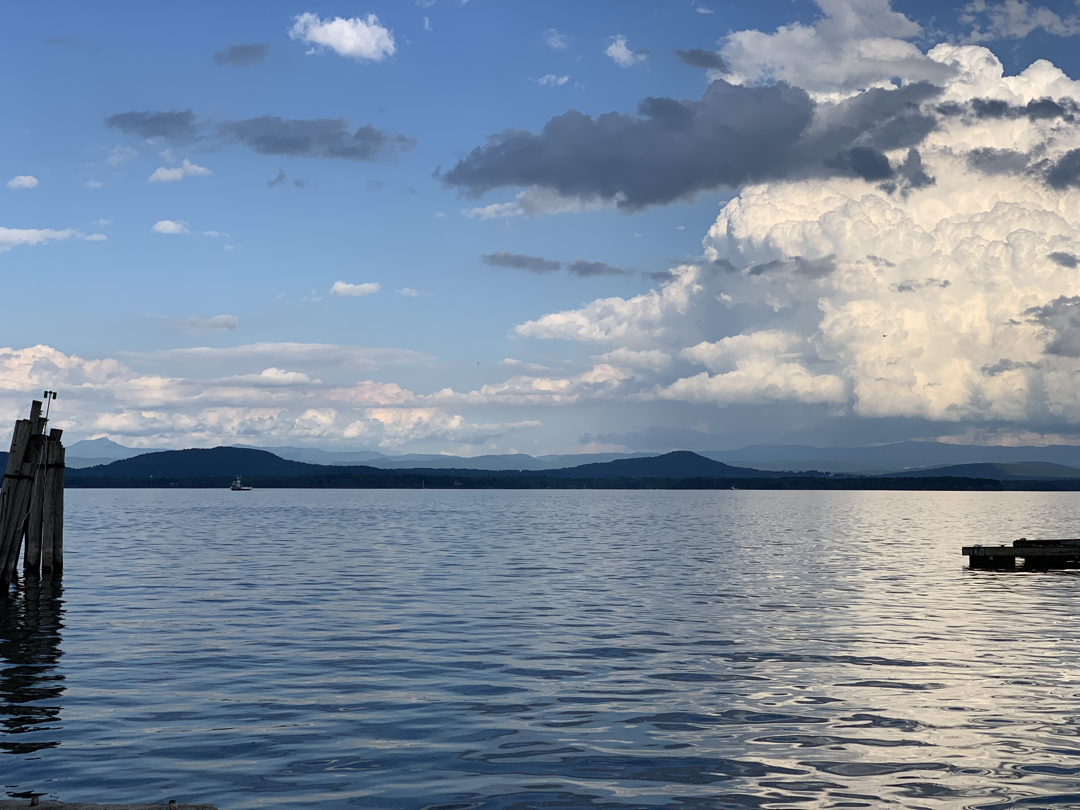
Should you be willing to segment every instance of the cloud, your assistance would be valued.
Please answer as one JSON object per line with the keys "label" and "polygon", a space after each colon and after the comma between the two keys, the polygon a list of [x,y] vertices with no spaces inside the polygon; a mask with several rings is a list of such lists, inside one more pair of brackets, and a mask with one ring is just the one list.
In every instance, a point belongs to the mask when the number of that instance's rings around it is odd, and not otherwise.
{"label": "cloud", "polygon": [[[704,261],[654,276],[660,286],[637,296],[604,298],[518,324],[516,336],[602,345],[607,353],[593,360],[629,372],[614,352],[661,352],[672,359],[667,365],[635,370],[617,389],[618,397],[681,401],[701,407],[769,406],[780,419],[797,412],[817,419],[855,417],[849,425],[921,424],[926,436],[951,424],[1054,435],[1078,431],[1080,409],[1075,397],[1080,371],[1080,188],[1065,180],[1080,143],[1072,105],[1080,95],[1080,85],[1044,61],[1008,77],[991,51],[977,46],[938,45],[928,55],[949,68],[948,79],[932,94],[908,97],[916,114],[934,119],[928,128],[907,117],[899,129],[866,129],[878,141],[848,141],[836,166],[746,184],[724,206],[704,241]],[[844,121],[859,123],[918,83],[890,90],[870,89],[832,101],[815,102],[815,137]],[[876,154],[854,152],[858,147],[873,148],[889,162],[891,177]],[[995,164],[993,181],[986,181],[987,162]],[[913,126],[919,141],[908,141]]]}
{"label": "cloud", "polygon": [[400,151],[410,151],[416,144],[415,139],[386,132],[371,125],[362,126],[352,132],[345,118],[329,119],[285,119],[267,115],[261,117],[221,124],[220,131],[225,137],[241,142],[261,154],[344,159],[362,161],[391,157]]}
{"label": "cloud", "polygon": [[[371,125],[360,126],[354,132],[345,118],[287,119],[269,115],[236,121],[228,121],[214,125],[210,122],[198,122],[192,110],[164,112],[132,112],[116,114],[106,119],[106,125],[143,138],[165,140],[181,144],[212,136],[243,144],[261,154],[329,158],[365,161],[392,157],[398,153],[411,150],[416,144],[416,140],[405,135],[390,133]],[[134,150],[117,146],[108,162],[114,166],[135,156]],[[174,174],[176,169],[164,169]]]}
{"label": "cloud", "polygon": [[105,162],[110,166],[116,168],[128,161],[137,157],[138,152],[132,148],[117,145],[112,149],[109,156]]}
{"label": "cloud", "polygon": [[152,225],[152,232],[163,234],[181,234],[188,233],[187,223],[179,220],[161,220]]}
{"label": "cloud", "polygon": [[419,292],[415,289],[406,287],[396,290],[396,293],[402,296],[406,297],[410,297],[414,298],[419,296]]}
{"label": "cloud", "polygon": [[87,180],[84,184],[85,187],[90,188],[99,188],[103,185],[101,182],[91,179],[92,180]]}
{"label": "cloud", "polygon": [[84,237],[85,241],[98,242],[103,241],[107,241],[107,235],[99,233],[95,233],[93,234],[87,235]]}
{"label": "cloud", "polygon": [[565,50],[569,47],[570,39],[568,36],[559,32],[555,28],[545,30],[541,36],[545,45],[553,50]]}
{"label": "cloud", "polygon": [[336,281],[330,289],[330,295],[337,297],[359,297],[373,294],[379,292],[381,288],[379,283],[369,283],[353,284],[342,281]]}
{"label": "cloud", "polygon": [[723,59],[715,52],[696,48],[688,50],[676,50],[675,53],[683,62],[692,67],[716,70],[722,72],[727,71],[727,66]]}
{"label": "cloud", "polygon": [[517,375],[502,383],[488,384],[469,392],[456,392],[448,387],[422,399],[442,404],[492,405],[536,405],[561,406],[573,404],[586,400],[613,399],[624,393],[624,383],[637,379],[635,374],[608,364],[601,363],[584,372],[563,377]]}
{"label": "cloud", "polygon": [[227,46],[223,51],[218,52],[213,55],[213,60],[216,65],[221,66],[231,65],[236,66],[247,66],[263,62],[270,46],[266,43],[252,43]]}
{"label": "cloud", "polygon": [[376,348],[334,344],[266,342],[229,347],[199,347],[140,352],[120,352],[129,363],[140,364],[152,368],[165,364],[176,364],[201,369],[241,364],[298,366],[312,369],[318,367],[351,370],[372,371],[387,365],[409,365],[428,364],[431,358],[424,353],[410,350]]}
{"label": "cloud", "polygon": [[1076,14],[1063,17],[1046,7],[1034,5],[1024,0],[1004,0],[996,3],[978,0],[967,4],[960,16],[961,22],[972,26],[966,41],[977,42],[1024,38],[1034,31],[1041,30],[1054,36],[1069,37],[1080,33],[1080,17]]}
{"label": "cloud", "polygon": [[[354,347],[293,344],[260,344],[244,347],[128,355],[128,362],[114,358],[94,359],[65,354],[47,346],[0,348],[0,409],[7,413],[23,412],[28,399],[47,386],[64,391],[62,412],[53,411],[53,422],[74,438],[107,436],[133,447],[184,447],[232,444],[278,445],[308,439],[354,447],[358,441],[395,449],[417,443],[428,450],[441,442],[476,445],[505,434],[540,424],[536,422],[479,423],[429,403],[410,408],[416,395],[392,382],[356,381],[354,358],[415,357],[415,353]],[[354,374],[346,385],[314,378],[311,367],[316,364]],[[227,370],[218,367],[225,361],[235,366]]]}
{"label": "cloud", "polygon": [[231,315],[217,315],[208,317],[195,316],[167,322],[166,325],[171,328],[187,332],[225,331],[236,330],[239,321],[238,317]]}
{"label": "cloud", "polygon": [[786,84],[741,86],[717,79],[710,84],[699,101],[679,101],[669,98],[646,98],[639,104],[639,116],[610,113],[594,118],[573,110],[550,120],[540,133],[513,131],[493,135],[488,144],[474,150],[440,178],[446,184],[476,195],[504,186],[540,187],[561,199],[577,199],[582,206],[601,202],[632,210],[694,197],[704,191],[799,176],[858,175],[871,182],[896,179],[902,174],[907,156],[894,162],[884,153],[900,148],[913,149],[940,125],[929,109],[942,90],[921,82],[890,90],[871,90],[835,104],[819,105],[803,90]]}
{"label": "cloud", "polygon": [[481,262],[490,266],[522,270],[535,274],[544,274],[558,271],[561,266],[560,262],[548,259],[520,254],[514,254],[504,250],[500,250],[494,253],[481,256]]}
{"label": "cloud", "polygon": [[1048,254],[1049,259],[1059,266],[1071,269],[1076,268],[1080,262],[1080,258],[1076,255],[1063,251],[1059,251]]}
{"label": "cloud", "polygon": [[31,189],[36,187],[40,183],[35,177],[27,175],[21,175],[11,178],[6,184],[9,189]]}
{"label": "cloud", "polygon": [[573,197],[566,197],[553,190],[535,186],[517,194],[514,201],[505,203],[495,203],[485,206],[463,209],[460,213],[469,218],[478,218],[482,220],[505,218],[521,216],[536,216],[544,214],[571,213],[579,213],[599,210],[610,207],[610,203],[600,199],[587,200]]}
{"label": "cloud", "polygon": [[841,403],[846,397],[845,382],[841,377],[830,374],[814,374],[802,361],[806,340],[799,335],[778,330],[762,330],[756,332],[728,337],[712,343],[704,342],[682,350],[682,356],[717,373],[711,375],[706,372],[680,379],[657,392],[661,398],[722,404],[776,400],[806,403]]}
{"label": "cloud", "polygon": [[210,170],[184,159],[180,166],[172,167],[160,167],[153,172],[148,178],[148,182],[176,182],[181,180],[187,176],[207,176],[213,174]]}
{"label": "cloud", "polygon": [[919,25],[891,7],[889,0],[816,0],[824,15],[811,25],[796,23],[780,27],[772,34],[756,31],[737,31],[725,37],[720,53],[727,66],[727,79],[737,84],[786,82],[804,88],[818,100],[838,100],[872,88],[890,89],[895,77],[902,77],[905,83],[922,81],[938,84],[946,82],[955,69],[931,58],[908,40],[924,33]]}
{"label": "cloud", "polygon": [[440,408],[395,408],[386,407],[366,409],[362,419],[350,423],[343,432],[346,438],[374,444],[387,448],[397,448],[408,442],[421,441],[440,441],[467,444],[480,444],[513,430],[540,426],[540,422],[528,421],[513,423],[480,424],[468,422],[463,416],[448,413]]}
{"label": "cloud", "polygon": [[550,314],[514,327],[517,336],[604,343],[620,342],[629,348],[653,349],[652,344],[668,335],[679,322],[684,323],[692,302],[703,287],[699,282],[701,270],[688,265],[673,269],[673,279],[658,291],[653,290],[630,299],[614,298],[598,299],[580,309]]}
{"label": "cloud", "polygon": [[[192,109],[186,110],[174,110],[166,112],[136,111],[114,114],[105,119],[106,126],[148,140],[160,139],[180,143],[192,142],[199,138],[198,130],[199,124]],[[122,154],[127,155],[134,150],[125,150]],[[113,158],[118,154],[114,149]],[[126,160],[135,155],[131,154]],[[117,165],[110,161],[110,165]]]}
{"label": "cloud", "polygon": [[80,233],[73,229],[58,230],[48,229],[15,229],[0,227],[0,252],[5,252],[19,245],[37,245],[51,241],[62,240],[81,237]]}
{"label": "cloud", "polygon": [[317,53],[328,47],[339,55],[361,61],[380,61],[394,54],[396,49],[392,33],[380,24],[375,14],[369,14],[364,20],[358,17],[346,19],[339,17],[323,20],[313,13],[304,13],[294,18],[294,23],[288,34],[291,39],[298,39],[314,47],[308,53]]}
{"label": "cloud", "polygon": [[628,68],[647,59],[647,54],[643,52],[634,52],[628,46],[626,37],[622,35],[616,35],[605,50],[604,53],[612,59],[618,65],[624,68]]}
{"label": "cloud", "polygon": [[578,258],[571,262],[568,266],[568,271],[572,274],[579,277],[612,276],[628,276],[633,274],[630,271],[615,267],[602,262],[593,262]]}
{"label": "cloud", "polygon": [[112,224],[112,219],[97,219],[90,223],[96,226],[103,227],[108,226]]}
{"label": "cloud", "polygon": [[1072,358],[1080,358],[1080,296],[1058,296],[1047,304],[1029,308],[1022,313],[1032,322],[1038,324],[1048,330],[1045,339],[1045,353]]}
{"label": "cloud", "polygon": [[425,16],[423,19],[423,30],[428,31],[433,31],[429,18]]}
{"label": "cloud", "polygon": [[413,392],[403,388],[395,383],[380,383],[368,380],[360,382],[348,387],[335,388],[327,392],[326,397],[329,401],[346,402],[354,406],[376,406],[399,405],[414,401],[416,397]]}
{"label": "cloud", "polygon": [[566,84],[571,77],[568,75],[558,76],[554,74],[547,74],[536,80],[538,84],[543,86],[546,85],[561,86]]}

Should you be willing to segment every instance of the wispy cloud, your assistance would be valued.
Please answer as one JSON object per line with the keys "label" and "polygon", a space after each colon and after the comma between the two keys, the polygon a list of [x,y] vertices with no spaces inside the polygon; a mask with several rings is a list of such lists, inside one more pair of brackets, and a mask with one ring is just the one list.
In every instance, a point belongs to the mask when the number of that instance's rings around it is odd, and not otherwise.
{"label": "wispy cloud", "polygon": [[159,182],[177,182],[188,176],[207,176],[212,174],[211,170],[193,163],[185,158],[180,166],[172,167],[159,167],[149,176],[148,181],[152,183]]}

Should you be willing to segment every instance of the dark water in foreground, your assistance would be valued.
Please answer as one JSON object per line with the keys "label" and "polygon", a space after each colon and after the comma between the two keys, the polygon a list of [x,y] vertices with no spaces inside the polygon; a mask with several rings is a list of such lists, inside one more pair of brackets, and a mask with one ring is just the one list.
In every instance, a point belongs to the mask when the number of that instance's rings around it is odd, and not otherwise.
{"label": "dark water in foreground", "polygon": [[67,801],[212,801],[222,808],[306,806],[401,808],[601,808],[1080,807],[1080,576],[1071,572],[977,572],[964,569],[960,544],[1079,534],[1080,493],[307,491],[74,491],[68,491],[67,576],[62,591],[31,588],[0,605],[0,795],[39,792]]}

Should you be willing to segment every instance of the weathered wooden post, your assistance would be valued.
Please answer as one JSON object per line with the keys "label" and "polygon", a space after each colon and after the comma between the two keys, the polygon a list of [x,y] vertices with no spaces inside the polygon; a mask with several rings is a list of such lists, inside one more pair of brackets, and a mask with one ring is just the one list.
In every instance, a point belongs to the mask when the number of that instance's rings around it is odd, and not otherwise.
{"label": "weathered wooden post", "polygon": [[66,451],[60,441],[62,430],[54,429],[50,431],[46,464],[46,480],[44,496],[44,508],[41,550],[41,577],[48,576],[55,580],[60,579],[63,571],[64,480],[65,460]]}
{"label": "weathered wooden post", "polygon": [[39,575],[41,559],[42,534],[45,503],[44,499],[46,484],[46,461],[47,447],[51,442],[51,436],[38,454],[34,467],[29,516],[27,522],[25,546],[23,561],[23,569],[26,576],[35,577]]}

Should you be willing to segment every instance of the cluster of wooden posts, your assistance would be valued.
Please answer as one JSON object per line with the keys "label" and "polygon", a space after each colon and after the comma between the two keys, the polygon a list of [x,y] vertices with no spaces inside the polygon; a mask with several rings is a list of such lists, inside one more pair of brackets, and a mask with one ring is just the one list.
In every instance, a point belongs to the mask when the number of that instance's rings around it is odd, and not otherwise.
{"label": "cluster of wooden posts", "polygon": [[29,578],[60,579],[63,569],[63,509],[65,450],[61,442],[62,430],[54,429],[45,434],[47,417],[42,415],[42,402],[35,400],[32,404],[30,418],[16,421],[0,494],[0,593],[4,592],[15,578],[20,552],[25,545],[24,573]]}

